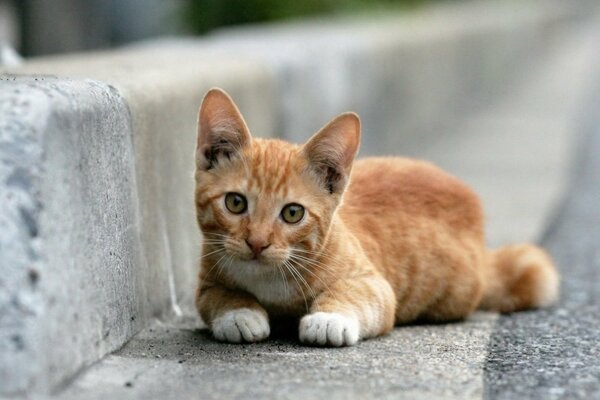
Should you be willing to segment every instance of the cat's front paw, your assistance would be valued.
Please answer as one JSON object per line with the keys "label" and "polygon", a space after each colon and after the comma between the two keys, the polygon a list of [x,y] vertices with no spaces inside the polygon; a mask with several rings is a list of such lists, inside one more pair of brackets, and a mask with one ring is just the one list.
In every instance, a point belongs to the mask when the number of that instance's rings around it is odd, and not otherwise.
{"label": "cat's front paw", "polygon": [[218,340],[227,342],[238,343],[243,341],[248,342],[256,342],[267,338],[270,333],[270,327],[267,317],[259,311],[247,308],[229,310],[213,320],[211,327],[214,337]]}
{"label": "cat's front paw", "polygon": [[359,323],[357,319],[336,313],[317,312],[305,316],[300,320],[299,335],[300,340],[304,343],[325,346],[348,346],[353,345],[359,341]]}

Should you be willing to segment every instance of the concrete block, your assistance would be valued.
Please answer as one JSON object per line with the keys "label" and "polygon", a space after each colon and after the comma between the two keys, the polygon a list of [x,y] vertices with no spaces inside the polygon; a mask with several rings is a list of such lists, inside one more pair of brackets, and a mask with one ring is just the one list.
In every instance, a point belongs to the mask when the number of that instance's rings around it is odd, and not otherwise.
{"label": "concrete block", "polygon": [[19,26],[16,7],[11,2],[0,2],[0,47],[4,45],[14,47],[18,47],[20,43],[19,32]]}
{"label": "concrete block", "polygon": [[47,77],[25,78],[2,76],[0,83],[0,314],[0,395],[49,391],[68,379],[83,366],[118,348],[145,324],[145,296],[139,237],[131,125],[127,107],[113,87],[94,81],[67,81]]}

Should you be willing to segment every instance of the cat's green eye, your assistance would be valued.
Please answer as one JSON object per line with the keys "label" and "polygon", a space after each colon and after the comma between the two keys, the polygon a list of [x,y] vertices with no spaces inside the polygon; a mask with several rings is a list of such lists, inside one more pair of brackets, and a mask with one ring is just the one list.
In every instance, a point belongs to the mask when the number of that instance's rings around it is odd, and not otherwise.
{"label": "cat's green eye", "polygon": [[247,200],[243,195],[236,193],[231,192],[226,194],[225,199],[225,204],[227,209],[234,214],[240,214],[247,210]]}
{"label": "cat's green eye", "polygon": [[305,209],[301,205],[295,204],[288,204],[282,209],[281,216],[284,221],[288,223],[293,224],[299,222],[303,217],[305,213]]}

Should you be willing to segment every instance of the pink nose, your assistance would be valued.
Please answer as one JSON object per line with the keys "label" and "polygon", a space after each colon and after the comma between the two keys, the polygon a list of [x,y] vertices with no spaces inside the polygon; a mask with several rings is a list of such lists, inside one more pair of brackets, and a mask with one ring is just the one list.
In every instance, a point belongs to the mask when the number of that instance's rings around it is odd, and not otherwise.
{"label": "pink nose", "polygon": [[265,242],[265,241],[253,239],[247,239],[245,241],[248,246],[252,251],[254,255],[254,258],[258,258],[262,251],[266,249],[270,246],[270,243]]}

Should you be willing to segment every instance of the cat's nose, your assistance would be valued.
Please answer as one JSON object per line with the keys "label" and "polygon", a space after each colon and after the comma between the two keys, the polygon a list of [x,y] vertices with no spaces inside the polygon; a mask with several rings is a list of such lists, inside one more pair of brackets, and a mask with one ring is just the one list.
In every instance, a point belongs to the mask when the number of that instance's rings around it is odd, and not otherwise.
{"label": "cat's nose", "polygon": [[245,241],[248,246],[252,251],[254,255],[254,258],[258,258],[262,251],[266,249],[270,246],[270,243],[265,242],[267,241],[252,239],[254,238],[250,238],[245,240]]}

